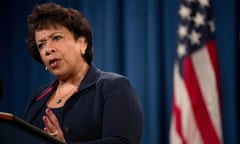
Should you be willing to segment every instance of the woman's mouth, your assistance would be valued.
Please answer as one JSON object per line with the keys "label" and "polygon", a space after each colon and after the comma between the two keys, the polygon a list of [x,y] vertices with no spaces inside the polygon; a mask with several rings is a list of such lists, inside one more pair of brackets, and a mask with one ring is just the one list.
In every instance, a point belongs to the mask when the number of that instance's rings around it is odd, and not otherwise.
{"label": "woman's mouth", "polygon": [[55,68],[59,66],[59,60],[58,59],[54,59],[49,61],[49,66],[50,64],[51,68]]}

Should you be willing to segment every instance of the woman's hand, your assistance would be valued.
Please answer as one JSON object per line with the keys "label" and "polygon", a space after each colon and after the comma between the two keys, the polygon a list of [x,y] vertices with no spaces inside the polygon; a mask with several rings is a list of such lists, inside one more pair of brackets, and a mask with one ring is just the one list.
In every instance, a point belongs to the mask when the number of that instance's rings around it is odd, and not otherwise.
{"label": "woman's hand", "polygon": [[62,129],[61,129],[57,118],[53,112],[48,108],[47,108],[45,112],[46,114],[47,115],[43,116],[43,121],[45,125],[44,131],[50,135],[53,136],[59,140],[65,142],[65,140]]}

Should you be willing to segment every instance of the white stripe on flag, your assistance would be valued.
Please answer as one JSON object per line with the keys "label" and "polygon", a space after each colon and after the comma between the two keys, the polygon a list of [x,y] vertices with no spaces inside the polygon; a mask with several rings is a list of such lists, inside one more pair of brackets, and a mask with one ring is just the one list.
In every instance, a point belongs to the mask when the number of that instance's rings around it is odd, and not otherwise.
{"label": "white stripe on flag", "polygon": [[219,108],[220,108],[219,103],[219,99],[218,95],[219,95],[217,88],[216,80],[216,76],[214,72],[214,70],[212,66],[211,60],[210,58],[206,47],[204,47],[192,55],[192,59],[195,71],[198,78],[199,83],[200,87],[205,103],[206,106],[212,122],[217,133],[217,135],[222,142],[221,125],[221,124],[220,117],[221,119]]}
{"label": "white stripe on flag", "polygon": [[194,117],[191,105],[189,99],[190,101],[189,96],[187,90],[183,81],[179,73],[179,68],[177,64],[175,64],[174,69],[174,89],[175,99],[176,105],[180,108],[182,119],[181,123],[182,125],[182,132],[185,139],[188,142],[196,144],[201,144],[202,142],[199,131],[196,125],[195,117]]}
{"label": "white stripe on flag", "polygon": [[170,135],[171,139],[170,140],[170,144],[182,144],[180,137],[176,130],[176,122],[175,113],[172,113],[172,116],[170,130]]}

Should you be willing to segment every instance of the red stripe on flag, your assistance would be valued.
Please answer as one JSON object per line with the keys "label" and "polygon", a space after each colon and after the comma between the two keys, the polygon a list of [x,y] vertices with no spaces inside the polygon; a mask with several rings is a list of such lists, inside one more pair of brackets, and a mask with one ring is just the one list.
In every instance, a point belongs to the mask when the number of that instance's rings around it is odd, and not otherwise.
{"label": "red stripe on flag", "polygon": [[189,94],[189,97],[193,112],[196,122],[197,125],[204,143],[209,144],[219,144],[220,142],[220,140],[218,138],[212,122],[208,113],[202,94],[200,90],[199,84],[197,78],[193,65],[191,58],[192,57],[187,57],[189,58],[185,58],[184,62],[183,71],[184,82],[185,82],[187,90]]}
{"label": "red stripe on flag", "polygon": [[[220,101],[221,96],[220,89],[220,74],[218,60],[217,55],[216,44],[215,40],[211,40],[213,41],[208,42],[206,46],[207,48],[208,54],[211,56],[209,56],[211,60],[215,75],[216,79],[215,77],[217,84],[217,90],[218,90],[220,105],[221,103],[221,99]],[[220,108],[221,110],[221,107]]]}
{"label": "red stripe on flag", "polygon": [[175,116],[176,126],[176,130],[178,133],[178,134],[182,141],[182,144],[187,144],[187,143],[183,135],[182,130],[183,130],[182,127],[182,121],[181,110],[176,104],[175,99],[173,105],[173,109]]}

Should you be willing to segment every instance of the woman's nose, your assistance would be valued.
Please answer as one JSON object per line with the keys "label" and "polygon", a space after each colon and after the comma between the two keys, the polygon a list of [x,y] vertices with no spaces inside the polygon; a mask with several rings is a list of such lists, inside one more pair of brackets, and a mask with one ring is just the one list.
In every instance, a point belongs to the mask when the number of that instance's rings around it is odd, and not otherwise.
{"label": "woman's nose", "polygon": [[48,46],[46,50],[46,54],[48,55],[52,53],[56,52],[56,48],[52,47],[53,46]]}

